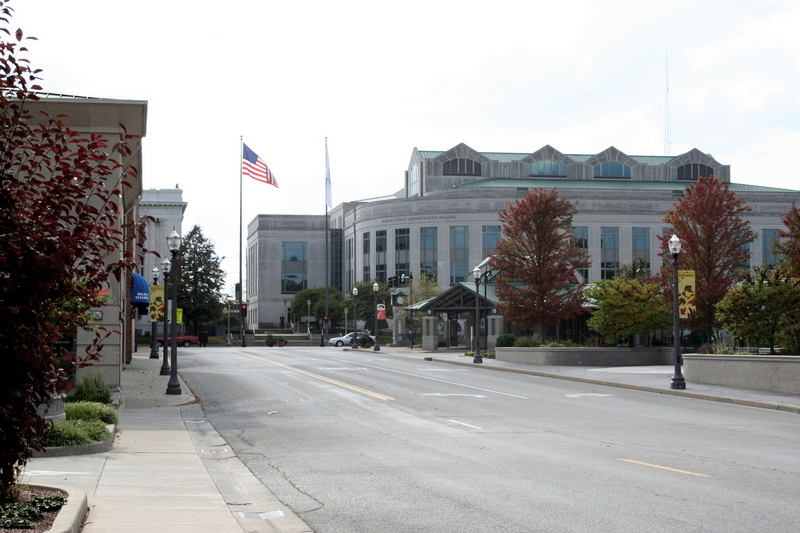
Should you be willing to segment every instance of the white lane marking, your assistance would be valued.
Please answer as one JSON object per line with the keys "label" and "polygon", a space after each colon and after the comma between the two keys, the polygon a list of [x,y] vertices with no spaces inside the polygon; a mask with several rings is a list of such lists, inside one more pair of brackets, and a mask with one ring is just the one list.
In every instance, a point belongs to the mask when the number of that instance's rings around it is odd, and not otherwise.
{"label": "white lane marking", "polygon": [[440,396],[438,397],[451,396],[471,397],[478,398],[485,398],[487,397],[482,395],[464,394],[454,394],[434,393],[423,393],[422,396]]}
{"label": "white lane marking", "polygon": [[608,397],[613,396],[613,394],[609,394],[587,393],[582,393],[580,394],[569,394],[564,396],[575,398],[588,397]]}
{"label": "white lane marking", "polygon": [[366,365],[377,369],[398,374],[434,381],[481,391],[501,395],[513,397],[521,399],[528,399],[527,397],[483,388],[450,381],[431,377],[412,373],[389,369],[387,368],[375,365]]}

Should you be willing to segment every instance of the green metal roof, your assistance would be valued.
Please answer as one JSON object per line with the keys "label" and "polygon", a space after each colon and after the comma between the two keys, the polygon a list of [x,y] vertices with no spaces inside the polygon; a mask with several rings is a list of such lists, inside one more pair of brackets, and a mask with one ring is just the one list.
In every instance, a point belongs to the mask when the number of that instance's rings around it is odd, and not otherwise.
{"label": "green metal roof", "polygon": [[[582,189],[605,190],[638,190],[661,191],[683,191],[686,186],[695,182],[659,181],[643,181],[616,179],[604,179],[578,180],[559,178],[489,178],[457,185],[457,189],[486,188],[520,188],[525,189],[540,188]],[[798,192],[797,190],[736,183],[728,183],[730,190],[734,192]]]}

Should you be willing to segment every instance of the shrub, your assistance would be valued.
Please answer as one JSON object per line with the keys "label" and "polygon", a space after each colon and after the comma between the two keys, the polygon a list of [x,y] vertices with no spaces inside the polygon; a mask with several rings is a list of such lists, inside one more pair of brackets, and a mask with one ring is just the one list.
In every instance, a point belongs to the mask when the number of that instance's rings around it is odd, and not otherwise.
{"label": "shrub", "polygon": [[81,380],[71,393],[65,400],[67,402],[77,402],[86,401],[107,404],[111,404],[111,390],[105,383],[101,374],[97,373],[92,373],[83,376]]}
{"label": "shrub", "polygon": [[118,424],[118,419],[117,410],[113,406],[94,402],[80,402],[72,402],[65,405],[66,420],[85,420],[89,421],[96,420],[102,421],[105,424]]}
{"label": "shrub", "polygon": [[541,345],[539,341],[534,338],[526,337],[521,337],[516,339],[512,346],[517,347],[537,347]]}
{"label": "shrub", "polygon": [[503,334],[498,337],[496,343],[496,347],[512,347],[517,339],[516,335],[510,334]]}
{"label": "shrub", "polygon": [[66,503],[66,498],[59,496],[38,497],[28,502],[20,502],[0,508],[0,528],[7,529],[30,529],[34,527],[33,522],[40,520],[44,512],[50,512],[58,510]]}
{"label": "shrub", "polygon": [[372,341],[371,337],[367,336],[364,336],[359,338],[359,343],[361,347],[369,347],[373,346],[374,342]]}
{"label": "shrub", "polygon": [[70,420],[56,420],[45,430],[45,439],[47,447],[80,446],[109,440],[113,437],[102,421]]}
{"label": "shrub", "polygon": [[273,347],[274,346],[276,342],[274,336],[273,338],[272,334],[268,334],[266,338],[266,346],[271,347]]}

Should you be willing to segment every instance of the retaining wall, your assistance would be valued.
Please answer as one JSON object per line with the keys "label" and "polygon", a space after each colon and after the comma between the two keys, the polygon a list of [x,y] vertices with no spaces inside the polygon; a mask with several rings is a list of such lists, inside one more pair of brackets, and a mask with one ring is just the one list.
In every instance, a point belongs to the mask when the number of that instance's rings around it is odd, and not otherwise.
{"label": "retaining wall", "polygon": [[792,394],[800,394],[800,357],[794,356],[727,355],[709,354],[683,354],[683,360],[685,380],[693,382],[736,387]]}
{"label": "retaining wall", "polygon": [[496,360],[502,361],[524,363],[540,365],[579,366],[646,366],[672,363],[673,348],[627,348],[623,347],[603,348],[577,347],[560,348],[544,347],[498,347],[495,351]]}

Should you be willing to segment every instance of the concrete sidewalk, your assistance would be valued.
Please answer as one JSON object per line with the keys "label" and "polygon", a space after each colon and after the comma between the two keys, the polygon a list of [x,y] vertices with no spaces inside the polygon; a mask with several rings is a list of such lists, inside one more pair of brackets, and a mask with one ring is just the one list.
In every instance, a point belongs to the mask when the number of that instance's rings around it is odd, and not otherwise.
{"label": "concrete sidewalk", "polygon": [[473,363],[473,356],[464,356],[464,351],[448,350],[429,352],[389,347],[387,351],[409,355],[413,354],[433,361],[511,372],[590,383],[685,397],[800,413],[800,395],[787,394],[698,383],[694,383],[686,379],[686,390],[672,390],[670,386],[674,370],[672,365],[612,367],[562,366],[535,365],[500,361],[484,358],[481,364]]}
{"label": "concrete sidewalk", "polygon": [[[277,499],[243,464],[205,418],[201,406],[181,379],[181,395],[165,395],[169,376],[160,376],[160,362],[149,359],[149,353],[136,355],[122,373],[119,418],[115,443],[110,451],[91,455],[35,458],[29,461],[24,474],[24,482],[69,488],[71,502],[80,507],[82,491],[88,498],[89,513],[82,531],[86,533],[125,532],[164,532],[209,533],[272,532],[295,533],[312,531],[307,525]],[[72,509],[73,517],[54,531],[78,531],[82,509]]]}
{"label": "concrete sidewalk", "polygon": [[[201,406],[181,379],[181,395],[165,395],[168,377],[160,375],[161,362],[149,359],[149,352],[135,356],[123,372],[116,442],[110,451],[89,455],[35,458],[29,461],[24,476],[24,482],[69,488],[72,518],[61,518],[51,531],[58,533],[78,531],[87,495],[90,512],[83,533],[128,532],[164,532],[209,533],[272,532],[295,533],[312,531],[303,521],[279,501],[244,465],[205,418]],[[538,366],[485,359],[478,365],[462,351],[425,352],[407,348],[381,347],[381,354],[394,357],[410,357],[433,362],[464,365],[488,371],[504,371],[597,384],[800,413],[800,396],[692,383],[687,381],[687,390],[671,390],[670,385],[673,368],[669,366],[628,367],[576,367]]]}

